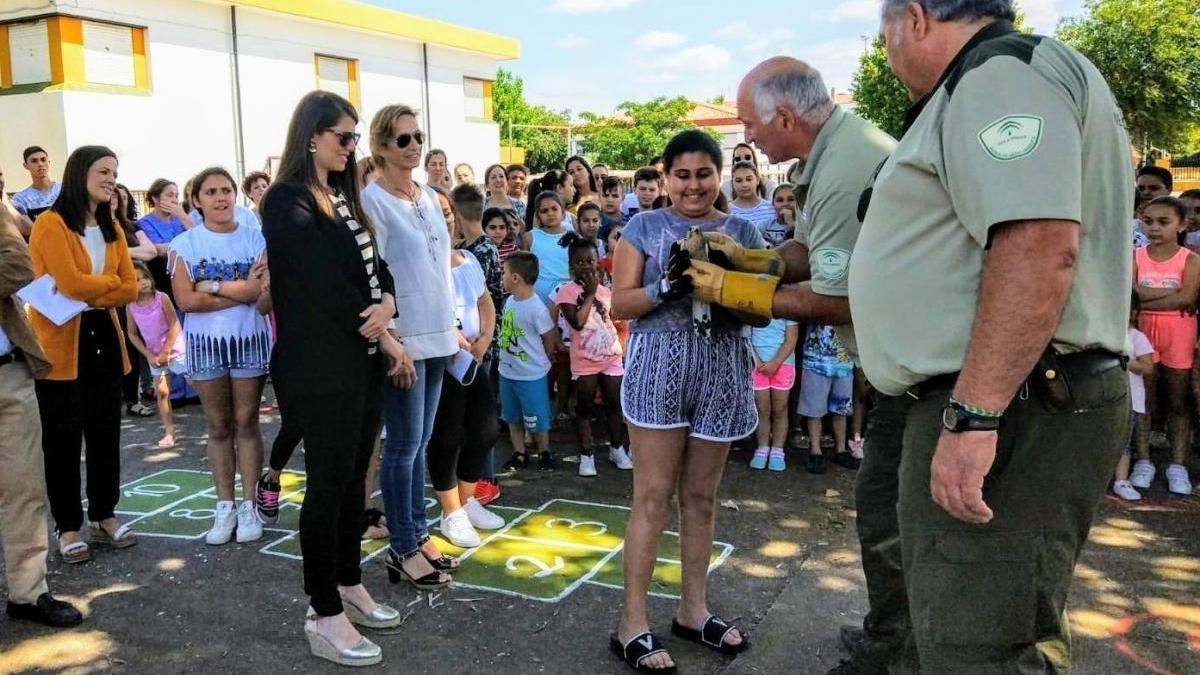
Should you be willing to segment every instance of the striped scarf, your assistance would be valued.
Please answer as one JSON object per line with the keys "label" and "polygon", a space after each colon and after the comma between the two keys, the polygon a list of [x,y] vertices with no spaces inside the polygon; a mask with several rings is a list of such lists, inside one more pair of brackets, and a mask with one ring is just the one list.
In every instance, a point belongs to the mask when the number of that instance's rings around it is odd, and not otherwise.
{"label": "striped scarf", "polygon": [[[381,302],[382,294],[376,270],[376,255],[373,237],[353,216],[342,194],[335,194],[332,198],[332,204],[337,214],[349,229],[357,242],[368,278],[372,300],[375,304]],[[378,349],[378,339],[370,339],[368,350],[368,354],[374,355]]]}

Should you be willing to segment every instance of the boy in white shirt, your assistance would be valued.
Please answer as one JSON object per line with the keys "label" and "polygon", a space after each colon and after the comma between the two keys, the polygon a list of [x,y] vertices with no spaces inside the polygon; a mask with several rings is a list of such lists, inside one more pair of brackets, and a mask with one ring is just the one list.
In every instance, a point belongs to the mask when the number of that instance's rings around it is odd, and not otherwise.
{"label": "boy in white shirt", "polygon": [[539,454],[538,469],[551,470],[557,467],[550,453],[549,432],[552,417],[549,392],[550,355],[555,353],[560,338],[545,303],[534,293],[533,286],[538,277],[538,261],[534,255],[523,250],[511,253],[503,264],[502,285],[504,291],[511,294],[505,303],[501,318],[499,339],[500,355],[499,361],[501,417],[508,425],[514,454],[504,466],[506,472],[528,467],[528,458],[524,443],[526,431],[532,434]]}

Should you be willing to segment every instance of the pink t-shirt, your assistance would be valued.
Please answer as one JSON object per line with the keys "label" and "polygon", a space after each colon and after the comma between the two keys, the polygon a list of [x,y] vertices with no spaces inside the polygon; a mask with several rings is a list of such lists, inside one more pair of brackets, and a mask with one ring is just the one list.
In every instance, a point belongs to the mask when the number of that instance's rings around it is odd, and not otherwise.
{"label": "pink t-shirt", "polygon": [[[1133,412],[1142,414],[1146,412],[1145,399],[1145,390],[1143,376],[1129,371],[1131,407]],[[1136,358],[1148,354],[1154,354],[1153,360],[1157,363],[1159,359],[1146,335],[1134,327],[1129,327],[1128,332],[1129,339],[1132,346],[1131,357]]]}
{"label": "pink t-shirt", "polygon": [[[166,296],[160,291],[155,291],[153,299],[144,305],[136,301],[127,305],[126,309],[132,317],[148,350],[152,353],[157,355],[163,350],[169,327],[163,308],[163,302]],[[174,359],[184,355],[184,338],[181,330],[170,350],[170,357]]]}
{"label": "pink t-shirt", "polygon": [[[571,374],[577,377],[603,373],[621,362],[623,352],[616,328],[611,318],[611,291],[603,286],[598,286],[588,318],[582,330],[574,330],[570,344]],[[556,304],[578,306],[584,295],[583,287],[574,281],[563,284],[556,297]]]}

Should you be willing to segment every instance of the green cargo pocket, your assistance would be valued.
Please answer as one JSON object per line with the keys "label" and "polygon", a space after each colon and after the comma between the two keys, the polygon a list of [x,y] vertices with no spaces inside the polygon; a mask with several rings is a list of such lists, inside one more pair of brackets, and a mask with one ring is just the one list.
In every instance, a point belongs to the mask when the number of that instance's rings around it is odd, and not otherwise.
{"label": "green cargo pocket", "polygon": [[918,607],[913,616],[925,621],[927,633],[935,643],[954,645],[985,645],[996,646],[1035,642],[1036,636],[1037,594],[1037,559],[1043,536],[1039,532],[987,533],[947,532],[933,535],[932,547],[926,548],[928,559],[919,562],[914,587]]}

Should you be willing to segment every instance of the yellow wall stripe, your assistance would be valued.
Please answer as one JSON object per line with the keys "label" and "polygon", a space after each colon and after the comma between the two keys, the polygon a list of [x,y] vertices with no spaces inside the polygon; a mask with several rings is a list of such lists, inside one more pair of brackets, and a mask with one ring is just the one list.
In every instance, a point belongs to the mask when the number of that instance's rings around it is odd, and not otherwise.
{"label": "yellow wall stripe", "polygon": [[293,0],[228,0],[233,5],[257,9],[388,34],[420,42],[457,48],[486,54],[503,59],[515,59],[520,57],[520,43],[514,38],[481,31],[350,0],[307,0],[300,2]]}

